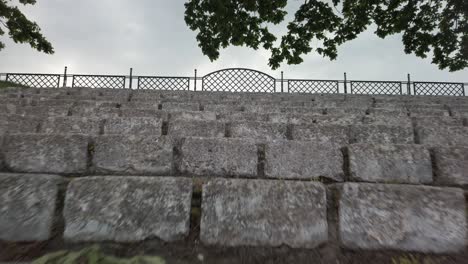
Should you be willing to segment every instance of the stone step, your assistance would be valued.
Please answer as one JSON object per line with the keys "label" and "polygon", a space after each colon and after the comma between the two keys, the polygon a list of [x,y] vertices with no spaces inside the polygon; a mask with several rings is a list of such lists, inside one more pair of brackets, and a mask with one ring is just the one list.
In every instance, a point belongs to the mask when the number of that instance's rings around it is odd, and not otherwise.
{"label": "stone step", "polygon": [[64,181],[58,176],[34,174],[20,174],[0,173],[0,241],[21,242],[30,242],[45,241],[51,238],[52,234],[56,204],[56,200],[58,196],[59,184]]}
{"label": "stone step", "polygon": [[339,201],[339,236],[343,245],[348,248],[370,250],[395,250],[440,253],[456,252],[462,250],[466,245],[466,239],[467,229],[465,199],[463,194],[463,190],[454,188],[442,188],[422,186],[395,185],[389,184],[346,183],[342,186]]}
{"label": "stone step", "polygon": [[68,241],[75,242],[93,241],[136,242],[156,237],[165,241],[173,241],[182,239],[188,235],[190,226],[190,217],[192,190],[192,183],[190,179],[166,177],[162,178],[146,177],[88,177],[72,180],[67,189],[63,214],[65,222],[64,238]]}
{"label": "stone step", "polygon": [[231,246],[263,246],[276,247],[285,245],[295,248],[313,248],[328,241],[328,231],[325,187],[321,183],[309,182],[289,182],[279,181],[226,179],[217,179],[209,182],[203,186],[202,201],[202,212],[200,238],[203,243],[208,245]]}

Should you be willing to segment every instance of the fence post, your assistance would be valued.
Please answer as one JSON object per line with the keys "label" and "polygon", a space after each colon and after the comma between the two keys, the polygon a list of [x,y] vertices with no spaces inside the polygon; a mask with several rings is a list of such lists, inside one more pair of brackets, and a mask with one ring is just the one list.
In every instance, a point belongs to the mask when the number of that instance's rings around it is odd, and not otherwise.
{"label": "fence post", "polygon": [[197,69],[195,69],[194,72],[194,91],[198,90],[197,89]]}
{"label": "fence post", "polygon": [[283,71],[281,71],[281,93],[283,93],[283,89],[284,77],[283,79],[284,75],[283,77]]}
{"label": "fence post", "polygon": [[67,66],[65,66],[64,70],[64,74],[63,87],[66,87],[67,83]]}
{"label": "fence post", "polygon": [[411,95],[411,80],[409,72],[407,75],[408,84],[407,85],[407,89],[408,95]]}
{"label": "fence post", "polygon": [[132,89],[133,73],[133,68],[130,68],[130,76],[129,85],[129,89]]}
{"label": "fence post", "polygon": [[347,74],[345,71],[344,76],[344,93],[347,94]]}

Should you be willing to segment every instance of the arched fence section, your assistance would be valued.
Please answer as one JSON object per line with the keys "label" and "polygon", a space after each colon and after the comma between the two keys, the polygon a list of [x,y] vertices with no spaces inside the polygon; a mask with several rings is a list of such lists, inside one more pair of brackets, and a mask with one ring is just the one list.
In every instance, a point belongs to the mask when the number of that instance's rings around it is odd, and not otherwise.
{"label": "arched fence section", "polygon": [[322,94],[357,94],[380,95],[432,95],[455,96],[466,96],[466,88],[468,83],[413,81],[408,73],[406,81],[385,81],[349,80],[345,72],[343,80],[299,79],[286,79],[281,71],[281,78],[276,78],[266,73],[252,69],[240,68],[228,68],[209,73],[201,77],[197,77],[197,69],[192,76],[135,76],[131,67],[129,75],[98,75],[68,74],[66,66],[63,74],[12,73],[0,73],[0,79],[29,87],[42,88],[76,87],[99,88],[134,89],[202,91],[244,92],[257,93],[276,93],[280,92],[289,93]]}
{"label": "arched fence section", "polygon": [[202,78],[202,91],[221,91],[244,92],[276,92],[276,81],[274,77],[262,72],[254,70],[242,68],[230,68],[216,71],[206,75]]}

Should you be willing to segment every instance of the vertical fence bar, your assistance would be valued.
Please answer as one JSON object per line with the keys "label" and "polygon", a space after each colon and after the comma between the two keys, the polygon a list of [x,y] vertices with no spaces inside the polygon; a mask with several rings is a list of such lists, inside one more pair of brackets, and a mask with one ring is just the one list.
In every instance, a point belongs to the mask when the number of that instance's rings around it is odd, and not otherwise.
{"label": "vertical fence bar", "polygon": [[129,85],[129,89],[132,89],[133,75],[133,68],[130,68],[130,76]]}
{"label": "vertical fence bar", "polygon": [[281,73],[281,93],[285,92],[283,91],[284,79],[284,74],[282,70]]}
{"label": "vertical fence bar", "polygon": [[197,69],[195,69],[194,72],[194,91],[198,90],[197,89]]}
{"label": "vertical fence bar", "polygon": [[345,71],[344,76],[344,93],[347,94],[347,74]]}
{"label": "vertical fence bar", "polygon": [[9,76],[8,72],[6,75],[6,77],[5,81],[8,82]]}
{"label": "vertical fence bar", "polygon": [[64,87],[66,87],[67,83],[67,66],[65,66],[64,71],[63,88]]}
{"label": "vertical fence bar", "polygon": [[130,68],[130,83],[128,85],[128,89],[129,87],[131,91],[132,88],[133,80],[133,68]]}
{"label": "vertical fence bar", "polygon": [[407,80],[408,82],[407,87],[407,91],[408,95],[411,95],[411,78],[409,72],[407,75]]}

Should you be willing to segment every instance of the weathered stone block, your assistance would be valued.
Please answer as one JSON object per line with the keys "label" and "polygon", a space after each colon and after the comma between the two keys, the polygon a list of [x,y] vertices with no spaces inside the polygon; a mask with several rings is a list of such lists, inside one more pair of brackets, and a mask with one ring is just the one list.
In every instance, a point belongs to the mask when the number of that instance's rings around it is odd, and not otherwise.
{"label": "weathered stone block", "polygon": [[263,113],[243,112],[229,112],[231,113],[226,113],[220,114],[218,115],[219,119],[219,120],[229,122],[247,121],[258,122],[268,122],[269,120],[269,114]]}
{"label": "weathered stone block", "polygon": [[162,135],[162,128],[163,120],[155,117],[127,117],[125,118],[121,117],[119,118],[113,118],[107,119],[104,125],[104,134],[120,134],[143,135],[149,135],[158,136]]}
{"label": "weathered stone block", "polygon": [[232,122],[229,128],[229,133],[231,137],[236,138],[248,138],[260,141],[268,141],[287,138],[287,125],[279,123],[255,122]]}
{"label": "weathered stone block", "polygon": [[121,109],[117,108],[109,107],[101,107],[94,101],[89,102],[83,101],[81,101],[71,108],[70,113],[73,116],[91,117],[100,118],[112,118],[119,117],[121,114]]}
{"label": "weathered stone block", "polygon": [[468,127],[454,126],[434,126],[430,127],[426,126],[416,126],[416,136],[418,143],[423,144],[434,146],[468,146]]}
{"label": "weathered stone block", "polygon": [[60,176],[31,174],[0,174],[0,240],[11,242],[21,242],[44,241],[50,238],[53,224],[58,190],[58,185],[61,181]]}
{"label": "weathered stone block", "polygon": [[345,183],[343,187],[339,202],[339,230],[341,240],[345,247],[356,249],[367,249],[376,250],[391,249],[396,250],[441,253],[450,252],[461,250],[466,246],[466,236],[467,230],[465,200],[462,189],[452,188],[441,188],[421,186],[382,184],[367,184]]}
{"label": "weathered stone block", "polygon": [[172,139],[165,137],[142,135],[109,135],[98,137],[95,142],[93,162],[93,166],[98,173],[108,174],[129,175],[171,175],[173,166],[173,148]]}
{"label": "weathered stone block", "polygon": [[74,179],[69,185],[66,195],[64,211],[65,225],[64,239],[74,242],[87,241],[101,241],[130,242],[141,241],[153,237],[157,237],[165,241],[172,241],[180,239],[188,235],[191,204],[192,184],[191,179],[176,178],[131,177],[97,177]]}
{"label": "weathered stone block", "polygon": [[88,137],[81,135],[69,135],[16,134],[5,136],[4,149],[5,163],[7,167],[16,172],[50,173],[59,174],[78,174],[86,172],[87,168],[88,150]]}
{"label": "weathered stone block", "polygon": [[366,125],[357,125],[351,126],[351,143],[364,143],[387,144],[410,144],[414,143],[414,139],[413,128],[409,126],[398,126],[375,124],[368,124]]}
{"label": "weathered stone block", "polygon": [[374,125],[395,126],[401,126],[408,127],[412,129],[413,123],[411,118],[407,116],[393,116],[373,115],[366,115],[361,118],[360,122],[356,122],[353,124]]}
{"label": "weathered stone block", "polygon": [[221,138],[225,136],[225,127],[224,123],[216,121],[211,121],[189,120],[182,120],[178,120],[170,121],[168,128],[168,135],[174,137],[216,137]]}
{"label": "weathered stone block", "polygon": [[23,116],[27,116],[29,117],[33,116],[42,118],[46,117],[67,116],[71,107],[71,103],[70,105],[58,106],[54,105],[50,106],[28,106],[16,109],[16,114]]}
{"label": "weathered stone block", "polygon": [[17,133],[36,133],[42,121],[42,119],[38,117],[23,116],[17,115],[0,115],[0,132],[12,134]]}
{"label": "weathered stone block", "polygon": [[253,177],[257,175],[257,148],[255,144],[252,140],[242,139],[234,139],[196,138],[187,138],[182,144],[181,148],[180,159],[177,165],[180,172],[196,175],[205,176],[238,176]]}
{"label": "weathered stone block", "polygon": [[140,117],[150,117],[163,120],[163,121],[167,121],[168,119],[168,114],[167,112],[155,109],[143,108],[122,108],[121,111],[121,117],[127,118]]}
{"label": "weathered stone block", "polygon": [[210,121],[214,121],[218,118],[217,117],[215,112],[201,111],[183,111],[179,112],[172,112],[169,114],[170,118],[171,121],[180,120],[193,120]]}
{"label": "weathered stone block", "polygon": [[233,246],[268,246],[277,247],[285,244],[294,248],[313,248],[328,240],[328,226],[326,218],[327,213],[325,188],[321,183],[307,182],[255,180],[235,180],[217,179],[207,183],[203,187],[202,199],[201,242],[210,245]]}
{"label": "weathered stone block", "polygon": [[444,116],[448,117],[450,115],[448,111],[449,110],[433,109],[422,109],[416,108],[414,109],[409,109],[409,112],[410,116]]}
{"label": "weathered stone block", "polygon": [[324,177],[338,181],[343,181],[344,174],[343,169],[343,156],[339,146],[330,144],[318,144],[314,142],[288,141],[276,141],[271,143],[266,144],[265,151],[265,175],[270,178],[301,179],[316,179],[320,177]]}
{"label": "weathered stone block", "polygon": [[245,108],[241,105],[237,104],[231,104],[228,103],[224,104],[205,104],[203,108],[204,108],[204,111],[208,111],[218,113],[234,112],[243,111],[244,109]]}
{"label": "weathered stone block", "polygon": [[443,147],[435,148],[434,153],[435,165],[437,178],[437,183],[441,184],[454,185],[468,185],[468,148],[453,147],[449,148]]}
{"label": "weathered stone block", "polygon": [[69,134],[77,134],[98,135],[100,132],[100,125],[102,120],[94,118],[78,117],[73,117],[57,117],[49,118],[45,120],[41,127],[41,133],[50,134],[62,134],[60,133]]}
{"label": "weathered stone block", "polygon": [[349,139],[350,127],[346,125],[307,124],[306,124],[301,125],[294,125],[292,129],[292,139],[300,141],[313,141],[317,143],[335,144],[343,146],[349,144]]}
{"label": "weathered stone block", "polygon": [[199,111],[200,109],[200,107],[198,103],[188,103],[170,102],[164,102],[166,103],[162,103],[162,110],[169,111]]}
{"label": "weathered stone block", "polygon": [[430,127],[449,126],[463,126],[463,120],[464,119],[455,117],[437,116],[428,116],[424,117],[413,117],[412,119],[416,127],[425,127],[432,128]]}
{"label": "weathered stone block", "polygon": [[432,182],[432,167],[430,153],[424,146],[416,145],[389,145],[367,144],[353,144],[348,147],[349,151],[349,155],[350,177],[352,181],[378,182],[407,183],[423,184]]}

